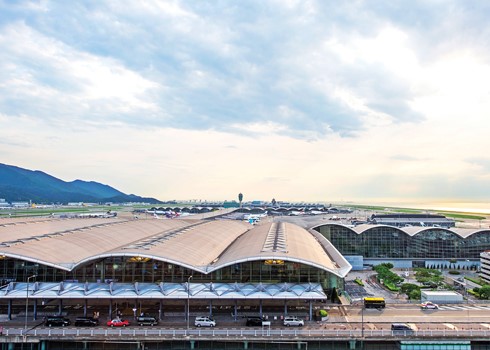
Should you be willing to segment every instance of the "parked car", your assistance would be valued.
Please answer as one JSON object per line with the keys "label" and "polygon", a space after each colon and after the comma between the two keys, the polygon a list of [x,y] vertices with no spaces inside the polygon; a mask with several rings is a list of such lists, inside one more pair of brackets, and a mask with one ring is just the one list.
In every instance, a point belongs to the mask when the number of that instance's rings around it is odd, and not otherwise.
{"label": "parked car", "polygon": [[56,326],[60,326],[62,327],[69,326],[71,323],[69,319],[62,316],[47,316],[45,320],[45,325],[49,327]]}
{"label": "parked car", "polygon": [[141,326],[148,325],[153,326],[158,324],[158,319],[152,316],[141,316],[137,317],[137,324],[139,324]]}
{"label": "parked car", "polygon": [[286,316],[284,319],[283,324],[288,327],[291,326],[304,326],[304,320],[299,318],[295,316]]}
{"label": "parked car", "polygon": [[78,327],[82,327],[86,326],[89,327],[98,326],[99,324],[99,320],[91,317],[77,317],[75,320],[75,326]]}
{"label": "parked car", "polygon": [[199,316],[201,317],[196,317],[194,324],[195,326],[199,327],[204,326],[211,327],[215,327],[216,325],[216,321],[213,319],[209,317],[203,316]]}
{"label": "parked car", "polygon": [[436,304],[429,301],[425,302],[420,304],[420,305],[422,309],[439,309],[439,306]]}
{"label": "parked car", "polygon": [[253,316],[252,317],[248,317],[246,322],[246,326],[252,327],[257,326],[262,326],[264,321],[262,317],[258,316],[257,317]]}
{"label": "parked car", "polygon": [[414,330],[409,324],[401,323],[395,323],[391,325],[391,329],[394,334],[406,334],[413,333],[414,331]]}
{"label": "parked car", "polygon": [[128,320],[124,320],[117,318],[112,320],[111,320],[107,322],[107,326],[114,327],[125,327],[130,325],[130,323]]}

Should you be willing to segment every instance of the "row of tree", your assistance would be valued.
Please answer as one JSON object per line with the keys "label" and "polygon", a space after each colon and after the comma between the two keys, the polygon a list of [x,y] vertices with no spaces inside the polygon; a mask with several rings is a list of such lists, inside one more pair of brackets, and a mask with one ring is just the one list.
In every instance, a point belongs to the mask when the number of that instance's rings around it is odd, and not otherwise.
{"label": "row of tree", "polygon": [[[405,280],[401,277],[392,271],[393,264],[389,263],[382,263],[384,264],[377,265],[373,268],[378,274],[378,280],[382,281],[387,288],[393,291],[397,290],[407,295],[410,300],[420,300],[421,294],[421,288],[423,287],[434,288],[444,285],[444,278],[441,271],[436,269],[418,268],[414,269],[415,273],[415,278],[422,286],[422,287],[419,284],[407,283],[400,284]],[[481,287],[473,287],[472,294],[479,297],[481,299],[490,299],[490,285],[486,284]],[[397,289],[396,287],[400,285]]]}

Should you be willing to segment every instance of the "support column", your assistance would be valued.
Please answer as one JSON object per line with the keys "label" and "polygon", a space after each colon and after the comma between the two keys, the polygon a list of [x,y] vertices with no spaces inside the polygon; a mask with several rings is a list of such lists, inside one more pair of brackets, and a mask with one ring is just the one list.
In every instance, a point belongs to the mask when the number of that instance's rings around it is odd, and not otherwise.
{"label": "support column", "polygon": [[84,301],[84,307],[83,311],[84,313],[83,312],[84,317],[87,317],[88,301],[86,298]]}
{"label": "support column", "polygon": [[309,319],[312,320],[313,320],[313,301],[311,300],[309,300]]}
{"label": "support column", "polygon": [[159,320],[162,320],[164,315],[163,308],[163,303],[162,299],[160,299],[159,304]]}
{"label": "support column", "polygon": [[109,309],[108,311],[109,315],[109,319],[112,319],[112,299],[109,299]]}
{"label": "support column", "polygon": [[195,340],[190,340],[190,347],[191,349],[195,349]]}
{"label": "support column", "polygon": [[247,350],[248,348],[248,341],[244,341],[243,343],[244,347],[244,350]]}
{"label": "support column", "polygon": [[237,306],[237,301],[235,298],[234,307],[234,320],[236,323],[237,319],[237,309],[238,311]]}
{"label": "support column", "polygon": [[8,350],[14,350],[15,348],[15,343],[8,343]]}
{"label": "support column", "polygon": [[287,308],[287,301],[285,298],[284,303],[284,316],[287,316],[288,313]]}
{"label": "support column", "polygon": [[302,348],[302,344],[304,343],[301,342],[297,342],[297,349],[300,350]]}
{"label": "support column", "polygon": [[37,320],[37,299],[34,299],[33,312],[33,319],[36,320]]}
{"label": "support column", "polygon": [[12,320],[12,299],[9,299],[8,302],[8,319],[11,320]]}
{"label": "support column", "polygon": [[42,350],[46,350],[46,342],[45,340],[41,340],[39,345],[39,349]]}
{"label": "support column", "polygon": [[262,301],[260,298],[259,303],[259,314],[262,318],[263,315],[262,306]]}
{"label": "support column", "polygon": [[188,311],[186,310],[189,310],[189,315],[190,313],[190,309],[188,309],[188,302],[190,301],[186,300],[184,304],[184,318],[186,321],[188,317],[190,318],[188,314]]}
{"label": "support column", "polygon": [[58,314],[61,315],[62,315],[63,307],[63,300],[61,299],[59,299],[59,310]]}
{"label": "support column", "polygon": [[212,317],[212,300],[210,300],[209,305],[209,317]]}
{"label": "support column", "polygon": [[349,349],[351,350],[355,350],[356,348],[356,341],[355,339],[351,339],[350,341],[349,339]]}

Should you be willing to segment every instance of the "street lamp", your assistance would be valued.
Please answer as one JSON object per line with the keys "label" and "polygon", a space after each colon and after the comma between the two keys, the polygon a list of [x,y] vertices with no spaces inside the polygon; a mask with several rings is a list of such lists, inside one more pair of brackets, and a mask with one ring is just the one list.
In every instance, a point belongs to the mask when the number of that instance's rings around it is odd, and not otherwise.
{"label": "street lamp", "polygon": [[26,303],[25,320],[25,325],[24,330],[25,328],[25,333],[27,333],[27,325],[28,313],[28,309],[29,291],[29,280],[38,276],[36,275],[32,275],[27,278],[26,296]]}
{"label": "street lamp", "polygon": [[189,330],[189,326],[190,312],[190,278],[191,280],[193,276],[192,275],[188,277],[187,282],[187,330]]}
{"label": "street lamp", "polygon": [[364,307],[365,309],[364,305],[362,305],[361,310],[361,338],[364,338]]}

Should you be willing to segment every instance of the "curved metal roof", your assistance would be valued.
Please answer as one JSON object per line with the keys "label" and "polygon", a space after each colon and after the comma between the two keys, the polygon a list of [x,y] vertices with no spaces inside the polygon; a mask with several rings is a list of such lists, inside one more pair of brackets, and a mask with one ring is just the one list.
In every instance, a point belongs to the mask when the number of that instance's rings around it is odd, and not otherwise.
{"label": "curved metal roof", "polygon": [[349,225],[345,225],[337,223],[323,223],[317,225],[311,228],[314,229],[323,226],[339,226],[344,227],[348,229],[357,234],[362,234],[367,231],[374,228],[386,227],[395,230],[399,231],[408,235],[409,236],[414,236],[418,234],[422,233],[426,231],[433,231],[435,230],[447,232],[454,234],[464,239],[469,237],[475,234],[485,232],[490,235],[490,229],[481,229],[459,228],[428,227],[416,226],[402,227],[398,227],[387,225],[372,225],[366,224],[358,225],[353,227]]}
{"label": "curved metal roof", "polygon": [[[296,225],[284,222],[277,221],[267,224],[259,225],[245,234],[241,236],[220,256],[213,269],[214,270],[239,262],[254,260],[260,260],[275,259],[299,262],[325,270],[343,278],[351,268],[350,264],[339,254],[335,254],[337,251],[333,246],[329,245],[327,240],[323,237],[318,237],[312,233]],[[334,260],[331,255],[337,255]]]}
{"label": "curved metal roof", "polygon": [[328,241],[316,232],[310,232],[298,226],[289,223],[268,221],[255,226],[243,221],[231,220],[201,220],[190,217],[175,219],[139,219],[117,218],[74,218],[62,219],[56,218],[37,220],[9,219],[8,223],[0,220],[0,255],[31,261],[69,271],[92,260],[112,256],[140,256],[173,263],[204,273],[209,273],[229,265],[245,261],[271,259],[279,259],[298,262],[317,267],[339,276],[343,278],[352,267]]}

